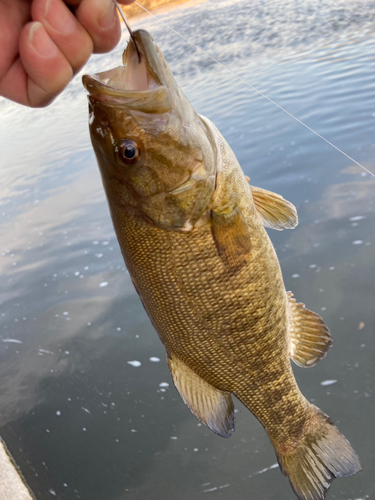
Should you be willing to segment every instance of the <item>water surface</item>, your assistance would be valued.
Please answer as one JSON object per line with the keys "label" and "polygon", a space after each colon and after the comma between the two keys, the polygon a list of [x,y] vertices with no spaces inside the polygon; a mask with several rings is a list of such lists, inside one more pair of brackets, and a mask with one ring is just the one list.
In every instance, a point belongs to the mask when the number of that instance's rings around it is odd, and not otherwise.
{"label": "water surface", "polygon": [[[173,388],[163,348],[132,286],[115,237],[88,133],[86,93],[78,76],[50,108],[33,111],[1,99],[0,268],[0,433],[39,500],[58,499],[119,500],[215,498],[225,499],[262,498],[284,500],[294,497],[288,483],[277,468],[274,452],[262,427],[238,401],[237,429],[229,441],[217,437],[195,419]],[[375,179],[154,19],[142,18],[132,24],[152,32],[182,88],[198,111],[211,119],[225,136],[253,184],[278,192],[297,206],[300,223],[294,231],[270,232],[280,259],[286,285],[309,308],[321,314],[332,331],[334,345],[326,358],[311,370],[294,369],[304,395],[330,415],[360,455],[364,471],[354,477],[334,481],[328,498],[343,500],[374,498],[374,371]],[[375,3],[370,1],[208,0],[161,14],[162,19],[365,166],[375,172]],[[113,53],[92,58],[84,72],[103,71],[119,64],[126,37]]]}

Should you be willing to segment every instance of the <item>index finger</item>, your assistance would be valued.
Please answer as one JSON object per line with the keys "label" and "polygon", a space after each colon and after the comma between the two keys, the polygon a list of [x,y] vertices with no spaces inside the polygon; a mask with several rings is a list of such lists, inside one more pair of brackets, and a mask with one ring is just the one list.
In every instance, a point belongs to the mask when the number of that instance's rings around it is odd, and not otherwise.
{"label": "index finger", "polygon": [[121,36],[121,30],[119,17],[113,0],[82,0],[74,11],[77,18],[90,35],[94,44],[94,53],[100,53],[108,52],[116,46]]}

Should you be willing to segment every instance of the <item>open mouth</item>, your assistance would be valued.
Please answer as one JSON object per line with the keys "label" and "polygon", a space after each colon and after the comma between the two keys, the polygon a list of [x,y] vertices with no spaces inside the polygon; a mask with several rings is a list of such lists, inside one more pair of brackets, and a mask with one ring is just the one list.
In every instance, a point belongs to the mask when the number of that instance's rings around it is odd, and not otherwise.
{"label": "open mouth", "polygon": [[[150,42],[151,38],[149,34],[143,30],[134,33],[137,37],[137,46],[141,49],[142,56],[140,60],[133,43],[129,42],[128,46],[123,55],[123,65],[110,70],[92,75],[83,75],[83,84],[93,98],[109,105],[121,105],[131,109],[153,113],[164,113],[170,110],[171,106],[169,94],[166,88],[160,81],[156,73],[151,67],[156,65],[151,62],[157,56],[156,51],[152,49]],[[143,43],[145,37],[147,43]]]}
{"label": "open mouth", "polygon": [[127,57],[124,65],[111,70],[92,75],[83,75],[83,82],[87,90],[92,94],[104,94],[105,96],[122,97],[126,97],[137,92],[143,92],[155,89],[158,85],[154,78],[150,74],[147,67],[147,61],[143,57],[139,63],[137,54],[134,49],[129,57]]}

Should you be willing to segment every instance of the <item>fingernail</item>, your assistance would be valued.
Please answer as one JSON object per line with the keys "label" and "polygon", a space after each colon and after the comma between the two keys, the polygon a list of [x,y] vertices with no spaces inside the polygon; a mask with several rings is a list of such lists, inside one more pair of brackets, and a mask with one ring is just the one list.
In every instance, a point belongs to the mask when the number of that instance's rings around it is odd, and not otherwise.
{"label": "fingernail", "polygon": [[113,1],[109,0],[105,9],[100,17],[99,16],[98,22],[100,27],[103,28],[109,28],[112,24],[114,20],[115,16],[115,5]]}
{"label": "fingernail", "polygon": [[42,57],[47,58],[53,57],[56,53],[57,49],[55,45],[49,37],[40,22],[34,22],[30,29],[29,34],[29,39],[31,43],[34,48]]}
{"label": "fingernail", "polygon": [[61,2],[54,0],[47,0],[46,3],[44,16],[47,21],[54,30],[59,33],[64,35],[68,34],[73,31],[75,26],[74,17],[65,4]]}

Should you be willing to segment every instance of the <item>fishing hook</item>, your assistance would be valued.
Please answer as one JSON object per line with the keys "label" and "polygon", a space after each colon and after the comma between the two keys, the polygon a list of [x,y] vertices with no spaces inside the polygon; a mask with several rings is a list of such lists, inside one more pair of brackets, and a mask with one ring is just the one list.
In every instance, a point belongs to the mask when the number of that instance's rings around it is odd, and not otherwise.
{"label": "fishing hook", "polygon": [[113,0],[116,7],[126,26],[128,30],[132,41],[136,50],[138,57],[138,61],[140,64],[141,60],[141,52],[140,52],[135,40],[133,33],[130,27],[122,10],[120,6],[117,1],[118,0]]}

